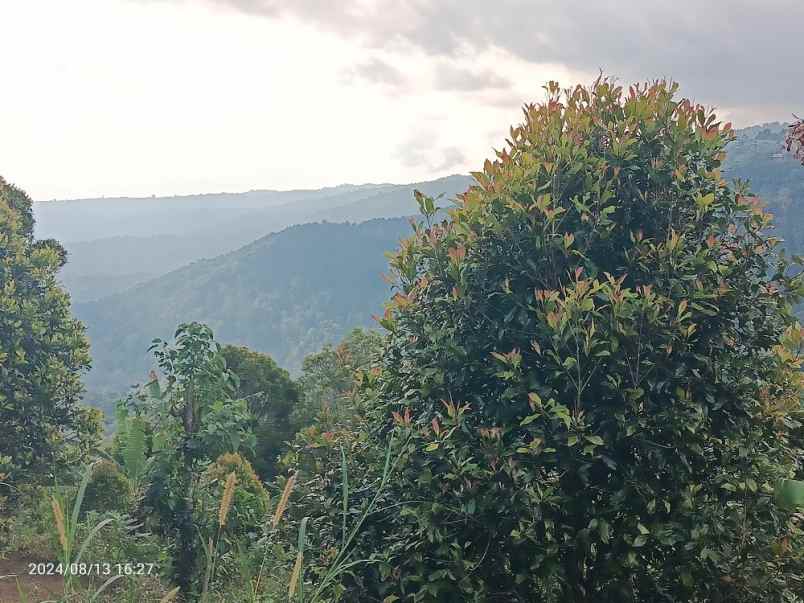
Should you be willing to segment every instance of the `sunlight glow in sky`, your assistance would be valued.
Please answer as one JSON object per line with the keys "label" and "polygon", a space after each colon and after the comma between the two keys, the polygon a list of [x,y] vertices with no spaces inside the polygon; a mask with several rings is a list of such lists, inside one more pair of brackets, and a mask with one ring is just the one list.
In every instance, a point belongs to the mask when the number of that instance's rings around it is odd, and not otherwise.
{"label": "sunlight glow in sky", "polygon": [[[681,59],[675,73],[644,71],[641,65],[623,68],[621,59],[611,60],[616,69],[608,68],[605,53],[585,63],[574,59],[563,62],[541,50],[492,39],[476,44],[467,41],[474,22],[466,24],[467,40],[455,42],[461,32],[443,32],[454,42],[440,44],[437,23],[427,22],[422,2],[399,2],[405,11],[365,19],[365,33],[349,12],[332,19],[323,2],[299,2],[300,10],[279,10],[275,1],[224,0],[8,0],[0,3],[0,64],[4,83],[0,99],[0,174],[39,199],[126,195],[140,196],[258,189],[314,188],[348,182],[410,182],[476,169],[502,145],[510,124],[519,122],[521,103],[543,99],[542,84],[556,78],[564,85],[591,82],[600,67],[618,76],[651,77],[670,75],[684,84],[685,62]],[[789,118],[795,99],[741,102],[738,90],[715,97],[701,85],[702,96],[695,100],[720,106],[739,125]],[[410,18],[409,29],[395,36],[396,17],[401,31]],[[433,37],[424,39],[427,25],[433,27]],[[366,1],[352,5],[366,11]],[[532,58],[541,51],[544,61]]]}

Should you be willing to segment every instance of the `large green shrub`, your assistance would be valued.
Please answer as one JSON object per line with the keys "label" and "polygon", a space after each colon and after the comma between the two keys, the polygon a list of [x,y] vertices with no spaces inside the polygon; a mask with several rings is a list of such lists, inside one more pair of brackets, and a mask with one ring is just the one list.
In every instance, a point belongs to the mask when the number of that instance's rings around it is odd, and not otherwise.
{"label": "large green shrub", "polygon": [[100,460],[93,465],[90,478],[86,488],[82,506],[82,513],[93,511],[100,513],[112,511],[123,513],[127,512],[132,496],[132,488],[128,479],[115,462],[106,460]]}
{"label": "large green shrub", "polygon": [[526,106],[524,123],[511,129],[506,148],[474,175],[478,183],[463,195],[447,220],[436,223],[433,199],[417,196],[428,223],[419,225],[392,260],[399,288],[382,322],[390,332],[380,374],[370,385],[378,393],[377,426],[391,419],[411,434],[409,450],[395,484],[397,502],[376,518],[385,526],[374,549],[383,557],[372,595],[419,601],[793,601],[802,594],[802,532],[772,498],[775,481],[801,473],[799,349],[803,331],[791,319],[790,304],[802,290],[798,279],[787,278],[777,258],[779,242],[766,233],[772,224],[755,197],[723,180],[718,171],[732,130],[703,108],[675,96],[676,86],[660,82],[625,90],[602,79],[590,87],[562,91],[551,82],[546,103]]}
{"label": "large green shrub", "polygon": [[237,376],[237,385],[234,397],[245,399],[254,420],[255,449],[252,458],[255,469],[263,479],[270,479],[276,474],[276,460],[283,450],[286,442],[292,438],[296,430],[291,420],[291,415],[299,400],[299,390],[287,371],[278,366],[270,356],[239,346],[226,345],[222,347],[221,353],[226,362],[227,368]]}

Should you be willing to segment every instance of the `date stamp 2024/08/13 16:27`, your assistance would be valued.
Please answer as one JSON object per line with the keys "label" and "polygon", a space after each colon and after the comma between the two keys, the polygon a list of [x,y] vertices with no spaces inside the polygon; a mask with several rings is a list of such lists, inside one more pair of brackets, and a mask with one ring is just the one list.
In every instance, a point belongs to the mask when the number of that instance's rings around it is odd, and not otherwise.
{"label": "date stamp 2024/08/13 16:27", "polygon": [[32,563],[28,563],[28,575],[81,576],[112,576],[116,575],[137,576],[153,575],[158,574],[155,563],[109,563],[105,562],[91,563],[72,563],[68,564],[49,562]]}

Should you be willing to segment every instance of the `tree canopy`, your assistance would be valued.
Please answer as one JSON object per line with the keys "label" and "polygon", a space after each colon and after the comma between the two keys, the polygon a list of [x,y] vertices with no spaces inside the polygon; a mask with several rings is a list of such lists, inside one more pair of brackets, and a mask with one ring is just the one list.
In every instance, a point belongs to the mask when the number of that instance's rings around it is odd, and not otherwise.
{"label": "tree canopy", "polygon": [[382,347],[383,337],[378,331],[357,328],[352,330],[337,346],[326,344],[320,352],[311,354],[304,359],[301,375],[298,382],[302,397],[294,413],[294,422],[299,429],[311,424],[316,417],[323,421],[322,411],[329,417],[349,414],[354,411],[353,404],[356,388],[356,374],[369,368],[377,359]]}
{"label": "tree canopy", "polygon": [[56,275],[67,259],[63,248],[53,240],[35,241],[30,198],[21,190],[0,178],[0,423],[3,427],[3,436],[0,440],[0,457],[10,457],[11,479],[33,474],[53,471],[70,460],[74,452],[85,452],[98,435],[100,427],[97,412],[80,407],[82,391],[81,374],[90,367],[89,348],[82,324],[71,316],[69,296],[58,286]]}
{"label": "tree canopy", "polygon": [[676,97],[677,85],[659,82],[624,89],[603,78],[591,86],[563,90],[551,82],[545,103],[525,106],[525,122],[511,129],[506,148],[485,165],[448,219],[437,223],[434,200],[418,195],[425,220],[391,260],[399,288],[381,322],[390,331],[379,374],[365,380],[366,394],[376,398],[375,426],[394,424],[408,435],[407,450],[394,483],[393,510],[377,520],[382,526],[374,552],[382,561],[355,583],[377,595],[426,600],[585,601],[781,601],[801,591],[802,533],[788,512],[778,508],[772,497],[776,480],[800,475],[802,454],[799,349],[803,335],[790,310],[802,291],[800,279],[787,276],[769,216],[744,187],[726,182],[719,172],[733,130],[700,105]]}
{"label": "tree canopy", "polygon": [[276,460],[287,442],[292,438],[296,431],[291,419],[300,398],[298,386],[292,381],[288,372],[278,366],[270,356],[239,346],[222,346],[221,353],[226,362],[226,367],[237,376],[237,384],[234,397],[246,400],[254,420],[254,432],[256,439],[255,449],[252,456],[254,467],[260,476],[266,479],[272,478],[276,471]]}

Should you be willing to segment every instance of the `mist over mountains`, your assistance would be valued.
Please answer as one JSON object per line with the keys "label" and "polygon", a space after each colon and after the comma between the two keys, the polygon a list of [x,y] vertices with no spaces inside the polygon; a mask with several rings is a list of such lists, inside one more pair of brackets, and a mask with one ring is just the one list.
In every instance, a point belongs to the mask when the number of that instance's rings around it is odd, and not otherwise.
{"label": "mist over mountains", "polygon": [[295,224],[318,222],[358,222],[381,217],[398,217],[417,213],[412,190],[418,189],[427,194],[451,197],[467,188],[470,182],[469,177],[453,175],[433,181],[398,185],[385,184],[345,185],[317,190],[283,191],[253,191],[235,194],[211,194],[176,197],[87,199],[39,202],[35,204],[37,237],[59,239],[67,249],[70,260],[60,276],[76,302],[95,300],[159,276],[198,259],[214,257],[232,251],[265,235]]}

